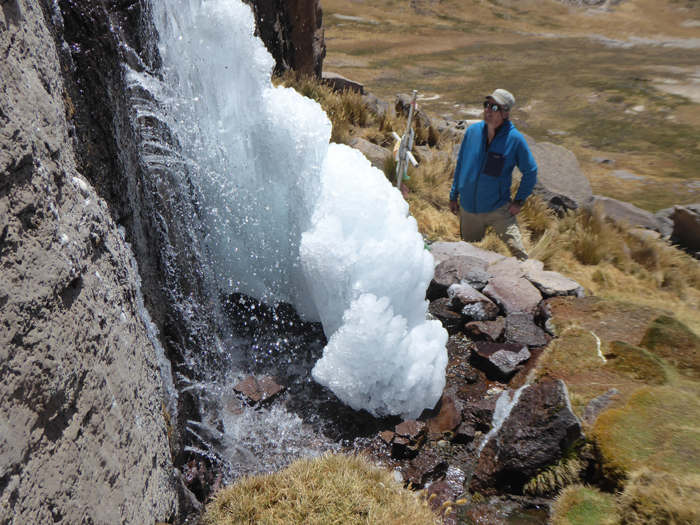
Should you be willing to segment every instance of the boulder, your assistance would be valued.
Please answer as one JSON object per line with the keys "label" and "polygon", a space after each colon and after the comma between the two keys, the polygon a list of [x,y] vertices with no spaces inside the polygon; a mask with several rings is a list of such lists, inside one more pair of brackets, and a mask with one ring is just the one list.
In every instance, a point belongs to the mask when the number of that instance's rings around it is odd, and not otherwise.
{"label": "boulder", "polygon": [[475,335],[484,335],[488,341],[494,342],[498,340],[504,333],[506,325],[506,320],[503,316],[493,321],[475,321],[469,322],[465,325],[465,329]]}
{"label": "boulder", "polygon": [[502,382],[506,382],[510,380],[520,368],[531,356],[526,346],[522,344],[479,342],[476,342],[472,351],[472,361],[475,366],[488,374],[496,380]]}
{"label": "boulder", "polygon": [[549,341],[544,331],[535,324],[532,314],[515,313],[509,315],[506,319],[505,338],[506,342],[521,345],[526,345],[529,347],[538,347],[546,345]]}
{"label": "boulder", "polygon": [[691,210],[689,207],[678,206],[674,206],[673,219],[673,235],[683,247],[695,252],[700,251],[700,214]]}
{"label": "boulder", "polygon": [[534,285],[524,278],[514,277],[495,277],[490,280],[488,285],[483,289],[483,294],[490,298],[500,306],[506,315],[517,313],[525,313],[534,315],[542,298],[541,294]]}
{"label": "boulder", "polygon": [[391,155],[390,151],[366,140],[361,138],[354,138],[349,141],[348,145],[362,152],[365,156],[375,168],[382,170],[386,159]]}
{"label": "boulder", "polygon": [[544,298],[548,298],[556,296],[574,296],[579,298],[584,296],[584,291],[583,287],[573,280],[562,275],[557,272],[540,270],[530,270],[523,276],[529,281],[536,286]]}
{"label": "boulder", "polygon": [[[530,137],[526,135],[526,139],[538,166],[538,181],[532,193],[539,196],[552,209],[560,215],[570,209],[577,209],[585,204],[592,195],[592,190],[588,180],[582,171],[575,155],[564,147],[545,142],[537,143]],[[521,175],[516,167],[515,173]]]}
{"label": "boulder", "polygon": [[452,257],[461,255],[473,257],[485,261],[488,265],[505,258],[504,256],[478,248],[469,243],[462,241],[457,242],[437,242],[430,245],[430,251],[434,258],[436,266],[443,261]]}
{"label": "boulder", "polygon": [[490,437],[483,449],[470,483],[470,490],[486,494],[501,493],[517,494],[522,492],[524,484],[537,473],[564,457],[574,447],[585,440],[580,423],[572,411],[567,390],[562,380],[534,385],[523,390],[518,400],[496,434]]}
{"label": "boulder", "polygon": [[428,288],[426,295],[429,300],[433,300],[442,297],[446,297],[448,288],[455,284],[475,284],[474,289],[478,287],[483,288],[490,278],[490,274],[486,270],[489,264],[481,259],[470,256],[462,255],[458,255],[445,260],[439,263],[435,269],[434,275]]}
{"label": "boulder", "polygon": [[468,285],[452,285],[448,290],[448,294],[451,300],[451,308],[455,311],[460,312],[463,317],[470,320],[492,320],[497,317],[499,310],[497,306],[487,297]]}
{"label": "boulder", "polygon": [[343,91],[352,91],[360,94],[364,94],[364,85],[358,82],[346,78],[340,74],[324,71],[322,74],[322,78],[323,82],[331,86],[334,91],[342,92]]}
{"label": "boulder", "polygon": [[630,229],[635,227],[657,231],[660,231],[661,227],[656,217],[649,212],[642,210],[631,204],[606,197],[595,195],[586,203],[586,207],[591,210],[598,208],[605,217],[616,222],[624,222]]}
{"label": "boulder", "polygon": [[387,102],[380,99],[371,93],[368,93],[363,96],[364,101],[370,109],[378,115],[384,115],[395,116],[395,111],[393,107]]}

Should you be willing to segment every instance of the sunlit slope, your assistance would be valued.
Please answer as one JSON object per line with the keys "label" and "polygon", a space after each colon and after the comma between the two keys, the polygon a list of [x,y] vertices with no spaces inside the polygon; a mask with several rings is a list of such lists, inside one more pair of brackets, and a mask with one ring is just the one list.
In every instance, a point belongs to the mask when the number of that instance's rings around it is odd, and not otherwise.
{"label": "sunlit slope", "polygon": [[[427,110],[454,118],[474,118],[484,94],[498,87],[506,87],[514,93],[519,105],[513,116],[517,126],[537,140],[554,142],[574,151],[593,186],[593,192],[629,201],[652,212],[674,204],[700,201],[700,91],[700,5],[696,2],[630,0],[609,11],[576,9],[555,1],[501,1],[449,0],[437,2],[325,0],[323,4],[328,54],[323,67],[364,83],[371,92],[391,102],[397,93],[417,89]],[[637,178],[618,178],[615,170],[624,170]],[[594,163],[595,156],[614,160],[614,164]]]}

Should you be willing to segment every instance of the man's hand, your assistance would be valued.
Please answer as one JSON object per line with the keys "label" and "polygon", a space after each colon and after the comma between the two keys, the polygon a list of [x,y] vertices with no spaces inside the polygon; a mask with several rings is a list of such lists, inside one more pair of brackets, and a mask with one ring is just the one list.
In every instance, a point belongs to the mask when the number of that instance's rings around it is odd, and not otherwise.
{"label": "man's hand", "polygon": [[449,201],[449,208],[451,212],[452,213],[456,215],[460,214],[459,213],[459,205],[458,201]]}
{"label": "man's hand", "polygon": [[516,216],[519,214],[522,209],[522,206],[516,202],[512,202],[509,207],[508,211],[511,215]]}

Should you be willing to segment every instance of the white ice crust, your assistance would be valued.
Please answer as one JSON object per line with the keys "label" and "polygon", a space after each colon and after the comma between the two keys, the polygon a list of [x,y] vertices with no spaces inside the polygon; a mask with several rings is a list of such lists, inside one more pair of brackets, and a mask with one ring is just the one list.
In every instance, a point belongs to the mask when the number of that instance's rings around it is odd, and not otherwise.
{"label": "white ice crust", "polygon": [[377,415],[398,414],[415,417],[424,408],[432,408],[440,397],[445,380],[447,334],[438,321],[426,321],[425,292],[433,273],[433,261],[399,192],[357,150],[329,143],[331,124],[319,105],[290,89],[273,87],[269,79],[273,62],[260,40],[253,36],[254,22],[250,8],[237,0],[169,0],[153,3],[165,75],[162,84],[145,74],[129,71],[129,79],[151,93],[164,108],[162,116],[177,133],[183,159],[200,192],[208,248],[219,286],[224,291],[240,291],[269,302],[291,302],[305,319],[321,320],[329,342],[312,375],[353,408],[367,410]]}

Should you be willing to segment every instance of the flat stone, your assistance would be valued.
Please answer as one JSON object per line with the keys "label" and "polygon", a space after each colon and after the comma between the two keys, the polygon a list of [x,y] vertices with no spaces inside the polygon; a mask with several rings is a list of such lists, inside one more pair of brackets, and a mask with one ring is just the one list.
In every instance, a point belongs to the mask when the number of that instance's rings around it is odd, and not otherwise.
{"label": "flat stone", "polygon": [[453,311],[451,308],[451,299],[445,297],[431,301],[429,307],[429,312],[442,323],[443,327],[451,334],[458,332],[463,322],[461,314]]}
{"label": "flat stone", "polygon": [[505,314],[509,315],[513,313],[534,313],[539,304],[542,299],[542,295],[534,285],[529,281],[523,278],[515,277],[493,277],[484,289],[483,294],[490,298],[500,306]]}
{"label": "flat stone", "polygon": [[466,324],[465,329],[476,335],[483,335],[487,337],[487,339],[493,342],[497,341],[504,333],[506,325],[506,320],[503,316],[493,321],[473,321]]}
{"label": "flat stone", "polygon": [[518,370],[520,365],[530,358],[530,353],[525,345],[521,344],[481,342],[476,342],[472,351],[473,362],[475,366],[494,377],[496,380],[504,382],[509,380]]}
{"label": "flat stone", "polygon": [[514,277],[521,277],[525,275],[526,271],[522,268],[521,263],[514,257],[509,257],[509,258],[498,261],[491,265],[488,270],[492,277],[505,277],[509,276]]}
{"label": "flat stone", "polygon": [[234,386],[234,391],[244,395],[251,401],[255,403],[261,402],[265,402],[270,400],[281,392],[286,388],[278,384],[270,376],[263,376],[257,379],[252,375],[250,375],[241,382]]}
{"label": "flat stone", "polygon": [[509,315],[506,319],[505,337],[507,343],[512,343],[520,345],[526,345],[529,347],[538,347],[546,345],[549,341],[542,329],[535,324],[532,316],[528,314],[521,314],[518,313]]}
{"label": "flat stone", "polygon": [[413,441],[419,441],[427,432],[427,427],[426,423],[413,420],[408,420],[403,422],[395,427],[395,433],[400,436],[407,438]]}
{"label": "flat stone", "polygon": [[451,299],[451,309],[458,311],[466,318],[472,320],[493,320],[498,316],[499,308],[489,298],[468,285],[452,285],[448,290],[448,295]]}
{"label": "flat stone", "polygon": [[379,436],[385,444],[390,445],[394,437],[394,432],[387,430],[379,433]]}
{"label": "flat stone", "polygon": [[554,271],[549,271],[532,269],[524,275],[526,279],[536,286],[541,293],[543,297],[547,298],[557,296],[567,296],[584,297],[584,289],[579,283]]}
{"label": "flat stone", "polygon": [[443,395],[441,408],[438,414],[435,418],[431,418],[427,420],[428,428],[432,434],[440,435],[446,432],[452,432],[459,426],[462,421],[461,410],[461,405],[456,402],[455,399],[449,396]]}
{"label": "flat stone", "polygon": [[469,243],[462,241],[456,242],[439,242],[433,243],[430,247],[430,251],[434,258],[436,266],[443,261],[456,256],[461,255],[474,257],[482,260],[489,264],[505,258],[504,256],[478,248]]}

